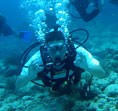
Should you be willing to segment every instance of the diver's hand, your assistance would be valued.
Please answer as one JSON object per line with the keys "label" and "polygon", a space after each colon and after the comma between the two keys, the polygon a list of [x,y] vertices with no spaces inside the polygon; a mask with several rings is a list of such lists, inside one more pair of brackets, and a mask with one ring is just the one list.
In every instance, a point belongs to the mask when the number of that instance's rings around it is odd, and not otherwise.
{"label": "diver's hand", "polygon": [[29,67],[28,70],[28,76],[30,80],[31,80],[37,77],[38,72],[40,72],[40,70],[39,63],[34,61],[33,61]]}

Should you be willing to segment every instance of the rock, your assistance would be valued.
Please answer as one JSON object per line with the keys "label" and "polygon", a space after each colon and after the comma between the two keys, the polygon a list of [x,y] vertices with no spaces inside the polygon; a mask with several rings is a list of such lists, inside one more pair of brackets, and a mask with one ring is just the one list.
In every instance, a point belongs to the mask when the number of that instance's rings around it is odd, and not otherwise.
{"label": "rock", "polygon": [[118,61],[113,59],[111,59],[111,65],[116,68],[118,67]]}
{"label": "rock", "polygon": [[105,94],[99,94],[98,97],[101,98],[107,98],[107,95]]}
{"label": "rock", "polygon": [[113,84],[118,78],[118,77],[117,73],[113,72],[111,72],[108,78],[108,81]]}
{"label": "rock", "polygon": [[109,103],[110,103],[115,100],[113,97],[108,97],[106,98]]}
{"label": "rock", "polygon": [[87,105],[85,105],[87,104],[79,101],[77,101],[71,110],[72,111],[82,111],[86,110]]}
{"label": "rock", "polygon": [[95,103],[91,103],[89,107],[88,106],[87,111],[97,111],[97,105]]}
{"label": "rock", "polygon": [[97,102],[97,103],[101,103],[103,106],[107,101],[108,100],[104,98],[100,98]]}
{"label": "rock", "polygon": [[87,109],[87,111],[97,111],[97,110],[93,108],[91,109]]}
{"label": "rock", "polygon": [[26,101],[29,100],[33,100],[33,97],[29,96],[25,96],[21,99]]}
{"label": "rock", "polygon": [[115,54],[113,57],[113,59],[118,60],[118,54]]}
{"label": "rock", "polygon": [[11,106],[9,106],[8,109],[8,111],[16,111],[16,109]]}
{"label": "rock", "polygon": [[0,89],[0,99],[5,96],[5,89]]}
{"label": "rock", "polygon": [[103,90],[111,83],[107,80],[103,79],[99,79],[95,82],[98,82],[94,84],[97,84],[97,88],[98,87],[102,90]]}
{"label": "rock", "polygon": [[118,84],[111,84],[113,85],[108,85],[110,86],[106,87],[104,91],[106,95],[112,97],[116,97],[118,94]]}

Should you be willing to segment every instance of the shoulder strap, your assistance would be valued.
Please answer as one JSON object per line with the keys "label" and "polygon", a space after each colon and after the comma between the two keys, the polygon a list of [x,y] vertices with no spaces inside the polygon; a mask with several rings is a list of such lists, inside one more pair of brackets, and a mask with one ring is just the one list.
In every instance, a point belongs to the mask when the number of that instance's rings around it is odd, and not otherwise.
{"label": "shoulder strap", "polygon": [[[66,69],[68,70],[66,74],[66,80],[70,79],[71,79],[71,77],[69,78],[69,70],[73,70],[74,72],[73,71],[74,80],[74,84],[77,84],[81,77],[81,73],[85,71],[84,70],[80,68],[75,66],[73,62],[74,62],[75,58],[77,53],[73,43],[70,41],[69,40],[68,52],[69,52],[67,56],[66,63]],[[71,64],[70,65],[70,63],[71,63]],[[70,81],[71,80],[69,80],[69,81]]]}
{"label": "shoulder strap", "polygon": [[68,50],[69,54],[70,55],[68,56],[75,57],[77,53],[76,50],[76,49],[73,42],[70,40],[68,40],[67,50]]}

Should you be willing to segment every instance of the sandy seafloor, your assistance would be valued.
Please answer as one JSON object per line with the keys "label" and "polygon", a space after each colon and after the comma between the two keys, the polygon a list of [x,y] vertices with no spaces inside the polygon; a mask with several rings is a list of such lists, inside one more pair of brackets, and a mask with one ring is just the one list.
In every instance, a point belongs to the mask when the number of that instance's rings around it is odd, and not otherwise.
{"label": "sandy seafloor", "polygon": [[[60,96],[54,96],[54,94],[50,92],[48,88],[45,88],[39,87],[31,83],[30,83],[25,87],[19,90],[15,90],[14,85],[14,79],[17,77],[6,77],[6,75],[11,74],[13,74],[18,65],[18,61],[21,54],[24,50],[27,47],[33,43],[26,43],[23,41],[12,36],[7,38],[1,37],[0,40],[0,48],[1,46],[0,53],[0,85],[4,86],[5,84],[5,87],[7,83],[7,88],[0,88],[0,111],[118,111],[118,25],[117,21],[118,16],[117,11],[118,13],[118,6],[106,5],[100,15],[90,22],[88,23],[83,22],[82,20],[78,20],[72,19],[72,22],[69,27],[70,30],[78,28],[84,28],[88,30],[90,35],[88,41],[84,44],[86,48],[90,51],[95,58],[99,60],[106,73],[105,77],[101,79],[96,77],[93,77],[91,88],[93,92],[94,92],[98,95],[91,99],[90,100],[82,99],[77,91],[69,96],[64,95]],[[82,76],[81,82],[84,82],[88,80],[90,73],[89,75],[86,71]],[[21,29],[21,25],[19,28],[19,24],[15,25],[14,24],[9,14],[8,18],[10,18],[8,22],[18,29]],[[108,6],[112,6],[111,7],[112,10],[108,11]],[[22,27],[26,30],[27,28]],[[7,13],[4,14],[7,15]]]}

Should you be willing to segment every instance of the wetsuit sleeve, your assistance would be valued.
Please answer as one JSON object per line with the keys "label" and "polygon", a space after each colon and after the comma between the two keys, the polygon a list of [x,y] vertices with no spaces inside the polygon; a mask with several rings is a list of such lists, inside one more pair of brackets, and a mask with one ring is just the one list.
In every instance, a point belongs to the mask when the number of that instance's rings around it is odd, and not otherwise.
{"label": "wetsuit sleeve", "polygon": [[94,75],[99,77],[103,77],[105,73],[101,66],[100,67],[99,61],[94,58],[87,50],[82,47],[80,47],[77,49],[77,53],[76,58],[74,64],[75,62],[75,65],[81,68],[82,68],[87,71]]}
{"label": "wetsuit sleeve", "polygon": [[97,16],[99,14],[100,10],[98,9],[94,10],[90,13],[87,13],[85,9],[82,9],[84,10],[80,12],[80,15],[83,20],[87,22],[91,20]]}
{"label": "wetsuit sleeve", "polygon": [[80,16],[83,20],[87,22],[93,19],[94,18],[98,15],[100,11],[97,7],[98,6],[94,6],[97,8],[95,9],[94,9],[89,13],[87,13],[87,9],[90,3],[86,0],[75,0],[75,2],[73,2],[73,4],[75,7],[77,11],[80,15]]}
{"label": "wetsuit sleeve", "polygon": [[76,60],[75,64],[80,67],[86,70],[88,70],[88,68],[93,66],[94,65],[99,65],[99,62],[95,59],[94,59],[90,53],[85,49],[83,47],[79,47],[77,50]]}
{"label": "wetsuit sleeve", "polygon": [[14,33],[11,27],[7,24],[5,24],[3,28],[3,35],[5,36],[9,36],[13,34]]}
{"label": "wetsuit sleeve", "polygon": [[[22,69],[21,74],[19,75],[23,75],[27,76],[28,74],[28,68],[30,64],[34,61],[40,62],[39,63],[41,66],[43,63],[41,58],[40,51],[39,51],[35,53],[28,61],[24,66]],[[44,68],[39,69],[42,71],[43,69]]]}

